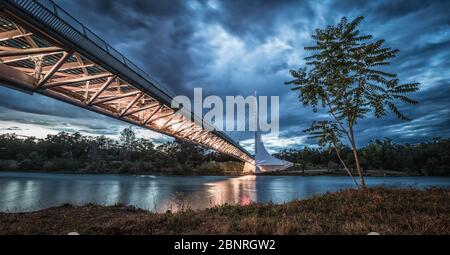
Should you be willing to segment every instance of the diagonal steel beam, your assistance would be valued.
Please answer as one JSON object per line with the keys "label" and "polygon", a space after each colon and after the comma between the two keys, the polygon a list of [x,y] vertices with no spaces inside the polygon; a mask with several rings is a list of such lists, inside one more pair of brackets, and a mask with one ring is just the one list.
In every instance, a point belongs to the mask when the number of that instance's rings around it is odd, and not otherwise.
{"label": "diagonal steel beam", "polygon": [[31,36],[32,34],[33,33],[22,34],[21,31],[17,30],[13,30],[2,32],[0,32],[0,42],[5,41],[22,38],[23,37],[27,36]]}
{"label": "diagonal steel beam", "polygon": [[151,109],[155,107],[159,106],[159,103],[155,103],[157,104],[153,104],[142,107],[128,112],[122,116],[128,116],[145,110]]}
{"label": "diagonal steel beam", "polygon": [[[78,78],[79,76],[74,74],[70,74],[62,72],[61,73],[61,68],[56,72],[55,72],[54,76],[60,76],[70,78]],[[33,74],[35,71],[35,69],[22,67],[13,67],[16,69],[29,74]],[[51,69],[47,67],[48,68],[42,68],[42,73],[46,73]],[[51,67],[53,67],[52,65]]]}
{"label": "diagonal steel beam", "polygon": [[181,117],[178,121],[172,122],[171,121],[170,125],[174,125],[179,124],[185,121],[184,117]]}
{"label": "diagonal steel beam", "polygon": [[[39,48],[38,44],[35,41],[31,36],[32,35],[27,35],[26,37],[25,35],[25,40],[34,48]],[[27,33],[26,29],[17,24],[15,24],[16,27],[19,32],[23,35],[27,34]]]}
{"label": "diagonal steel beam", "polygon": [[[172,134],[178,134],[180,131],[181,130],[184,128],[188,128],[191,124],[191,123],[187,121],[184,117],[180,118],[183,120],[179,123],[181,123],[178,127],[179,128],[174,129]],[[185,123],[182,122],[185,122],[185,120],[187,122]]]}
{"label": "diagonal steel beam", "polygon": [[[95,92],[102,88],[104,84],[104,82],[100,82],[102,83],[90,83],[89,92]],[[119,87],[122,88],[128,88],[131,86],[128,84],[123,84],[118,85],[117,82],[107,88],[112,89],[118,89]],[[77,92],[85,92],[85,88],[78,87],[74,87],[70,90]]]}
{"label": "diagonal steel beam", "polygon": [[58,51],[60,52],[47,53],[34,55],[35,56],[30,55],[19,57],[4,57],[2,60],[3,63],[5,64],[12,63],[24,60],[27,60],[33,57],[41,57],[57,55],[62,53],[62,51]]}
{"label": "diagonal steel beam", "polygon": [[91,97],[87,103],[87,105],[92,105],[93,102],[97,99],[100,94],[104,92],[117,77],[118,76],[114,76],[109,78],[108,79],[98,91]]}
{"label": "diagonal steel beam", "polygon": [[106,98],[102,99],[96,101],[91,103],[91,105],[96,105],[105,103],[117,100],[123,98],[130,97],[136,95],[143,92],[139,91],[136,91],[134,92],[127,93],[123,94],[120,94],[116,96]]}
{"label": "diagonal steel beam", "polygon": [[59,53],[63,51],[63,49],[58,47],[48,47],[44,48],[37,48],[21,49],[4,51],[0,51],[0,56],[1,58],[6,57],[11,57],[22,56],[39,54],[50,53]]}
{"label": "diagonal steel beam", "polygon": [[84,66],[84,63],[82,59],[80,54],[78,53],[75,54],[76,61],[77,59],[78,64],[81,68],[84,74],[87,76],[89,75],[89,73],[86,67],[82,67]]}
{"label": "diagonal steel beam", "polygon": [[220,151],[223,150],[223,149],[226,145],[224,140],[222,140],[219,145],[217,149]]}
{"label": "diagonal steel beam", "polygon": [[212,137],[212,139],[210,141],[211,145],[213,145],[219,140],[221,140],[217,137]]}
{"label": "diagonal steel beam", "polygon": [[68,85],[81,82],[93,80],[98,79],[113,77],[114,75],[110,73],[105,73],[107,74],[101,74],[84,77],[82,77],[74,79],[66,79],[61,81],[51,82],[53,83],[48,83],[40,88],[45,89]]}
{"label": "diagonal steel beam", "polygon": [[145,93],[141,93],[137,95],[128,105],[119,115],[121,117],[123,117],[132,106],[133,108],[133,106],[144,94]]}
{"label": "diagonal steel beam", "polygon": [[171,118],[160,128],[163,130],[169,125],[167,124],[175,125],[184,121],[184,117],[185,116],[181,115],[180,119],[174,122],[174,118],[177,114],[178,113],[174,113],[172,118]]}
{"label": "diagonal steel beam", "polygon": [[[89,64],[79,65],[75,62],[71,63],[64,64],[59,70],[61,71],[65,71],[77,69],[81,69],[90,67],[94,67],[96,65],[94,64]],[[47,67],[43,67],[45,71],[45,69]]]}
{"label": "diagonal steel beam", "polygon": [[[84,94],[85,98],[88,98],[89,96],[89,91],[90,81],[86,81],[85,83],[85,87]],[[84,65],[84,63],[82,59],[80,54],[79,53],[75,53],[75,58],[80,67]],[[81,69],[85,77],[89,76],[89,73],[86,67],[82,67]]]}
{"label": "diagonal steel beam", "polygon": [[210,145],[209,143],[214,140],[214,137],[212,136],[203,141],[203,143],[207,145],[207,146],[211,146]]}
{"label": "diagonal steel beam", "polygon": [[[189,130],[188,128],[188,130],[183,136],[182,134],[182,138],[186,138],[193,134],[194,134],[198,133],[196,134],[203,132],[203,130],[202,129],[198,130],[197,128],[199,127],[194,127]],[[192,140],[194,139],[189,139]]]}
{"label": "diagonal steel beam", "polygon": [[199,142],[200,143],[202,143],[203,145],[204,140],[209,134],[207,131],[205,134],[200,137]]}
{"label": "diagonal steel beam", "polygon": [[[204,133],[204,130],[202,129],[199,130],[201,131],[194,136],[199,138],[197,139],[196,143],[197,142],[201,144],[201,142],[202,138],[208,135],[208,133]],[[192,140],[196,141],[194,139],[190,139]]]}
{"label": "diagonal steel beam", "polygon": [[[166,130],[164,129],[168,128],[169,124],[170,124],[174,123],[175,118],[176,114],[175,112],[173,115],[169,117],[167,121],[164,123],[163,124],[160,129],[162,130]],[[169,131],[168,129],[167,131]],[[178,121],[179,122],[179,119]],[[176,120],[175,123],[176,121],[177,122]]]}
{"label": "diagonal steel beam", "polygon": [[152,111],[148,117],[147,117],[145,121],[144,119],[143,125],[146,125],[156,113],[160,110],[161,110],[164,105],[161,104],[161,105],[156,108],[156,109]]}
{"label": "diagonal steel beam", "polygon": [[169,123],[171,121],[175,118],[173,117],[177,114],[171,114],[173,115],[168,115],[170,116],[166,122],[164,123],[163,124],[160,129],[162,130],[166,129],[165,128]]}
{"label": "diagonal steel beam", "polygon": [[188,129],[193,128],[191,127],[195,126],[195,123],[191,122],[193,123],[188,123],[188,125],[184,127],[183,126],[183,125],[179,126],[181,127],[172,134],[177,135]]}
{"label": "diagonal steel beam", "polygon": [[211,135],[207,140],[206,138],[205,145],[206,143],[209,147],[216,139],[217,138],[213,135]]}
{"label": "diagonal steel beam", "polygon": [[51,79],[51,78],[59,69],[72,55],[74,52],[75,51],[70,51],[68,52],[64,52],[63,56],[61,58],[45,75],[38,83],[36,87],[37,88],[39,88],[43,85],[49,80]]}
{"label": "diagonal steel beam", "polygon": [[[76,62],[70,62],[68,63],[64,63],[58,70],[59,72],[64,71],[72,70],[76,69],[80,69],[84,68],[91,67],[95,66],[95,64],[90,64],[80,65]],[[14,67],[25,72],[33,72],[34,70],[33,68],[19,67]],[[53,66],[54,65],[50,65],[48,66],[43,66],[42,69],[43,72],[48,72]]]}
{"label": "diagonal steel beam", "polygon": [[14,51],[19,49],[17,48],[6,46],[0,45],[0,50],[3,51]]}
{"label": "diagonal steel beam", "polygon": [[194,134],[194,136],[190,139],[193,140],[195,141],[195,140],[198,136],[199,135],[203,132],[203,129],[201,129],[198,131],[191,134]]}
{"label": "diagonal steel beam", "polygon": [[217,148],[219,148],[221,144],[221,143],[223,140],[221,138],[217,137],[216,141],[214,142],[214,146],[215,144]]}
{"label": "diagonal steel beam", "polygon": [[29,36],[33,35],[31,34],[33,33],[28,33],[26,34],[22,34],[10,37],[2,37],[0,38],[0,42],[4,42],[5,41],[17,39]]}
{"label": "diagonal steel beam", "polygon": [[171,113],[163,114],[161,115],[148,121],[148,124],[151,124],[156,121],[160,119],[162,119],[166,117],[168,117],[175,114],[173,113],[175,112],[169,112]]}

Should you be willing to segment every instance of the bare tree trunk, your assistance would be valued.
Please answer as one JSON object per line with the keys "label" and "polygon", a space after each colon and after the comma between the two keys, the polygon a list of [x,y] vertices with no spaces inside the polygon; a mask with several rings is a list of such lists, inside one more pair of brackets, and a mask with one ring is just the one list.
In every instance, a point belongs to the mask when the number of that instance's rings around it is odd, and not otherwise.
{"label": "bare tree trunk", "polygon": [[340,155],[340,153],[335,144],[335,150],[340,161],[344,168],[350,176],[354,182],[358,190],[360,189],[360,187],[358,183],[355,178],[351,172],[348,168],[344,161],[342,159]]}
{"label": "bare tree trunk", "polygon": [[359,156],[356,148],[356,144],[354,139],[353,128],[350,124],[349,127],[349,133],[350,141],[354,157],[355,161],[356,168],[359,176],[361,185],[363,190],[366,189],[366,186],[363,174],[361,169]]}

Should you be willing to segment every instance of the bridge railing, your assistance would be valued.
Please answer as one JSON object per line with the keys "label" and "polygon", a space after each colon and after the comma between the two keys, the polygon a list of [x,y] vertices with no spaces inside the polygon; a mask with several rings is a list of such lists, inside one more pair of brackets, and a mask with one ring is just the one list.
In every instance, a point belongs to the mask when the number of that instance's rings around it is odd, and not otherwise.
{"label": "bridge railing", "polygon": [[55,3],[51,0],[11,0],[16,4],[23,7],[32,8],[30,5],[30,2],[35,2],[39,4],[50,12],[55,15],[59,18],[63,20],[74,29],[85,36],[99,47],[106,51],[119,61],[140,75],[156,85],[168,95],[172,97],[174,96],[172,91],[169,88],[158,81],[136,65],[130,60],[121,53],[115,49],[109,44],[104,40],[98,36],[88,28],[80,22],[69,13],[60,7]]}

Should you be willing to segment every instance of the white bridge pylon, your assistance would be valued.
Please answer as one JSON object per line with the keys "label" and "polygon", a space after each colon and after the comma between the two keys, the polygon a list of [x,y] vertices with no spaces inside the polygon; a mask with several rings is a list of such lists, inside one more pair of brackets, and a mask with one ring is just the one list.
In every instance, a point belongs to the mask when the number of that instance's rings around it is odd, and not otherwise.
{"label": "white bridge pylon", "polygon": [[271,155],[267,150],[263,142],[261,134],[259,130],[259,106],[255,91],[255,98],[256,98],[254,110],[254,117],[256,128],[254,136],[254,157],[255,161],[254,164],[250,163],[246,163],[244,167],[244,172],[252,172],[257,174],[267,172],[280,171],[285,170],[294,165],[293,163],[285,160],[279,159]]}

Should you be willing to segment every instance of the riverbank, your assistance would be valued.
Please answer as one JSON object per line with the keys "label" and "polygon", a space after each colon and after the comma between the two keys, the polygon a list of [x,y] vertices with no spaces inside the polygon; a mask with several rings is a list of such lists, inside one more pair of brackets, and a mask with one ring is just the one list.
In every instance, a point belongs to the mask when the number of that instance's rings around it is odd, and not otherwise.
{"label": "riverbank", "polygon": [[58,174],[65,175],[63,174],[78,175],[88,175],[97,176],[102,175],[133,176],[186,176],[186,177],[190,176],[194,177],[199,176],[213,176],[232,177],[236,177],[245,176],[250,174],[242,172],[232,172],[224,173],[216,172],[218,173],[210,172],[201,173],[197,172],[189,172],[187,173],[179,171],[175,172],[165,172],[161,171],[147,172],[131,172],[133,173],[126,172],[106,171],[108,170],[103,171],[93,172],[87,172],[75,170],[62,170],[56,171],[34,170],[13,170],[15,171],[7,170],[0,170],[0,173],[19,173],[42,174]]}
{"label": "riverbank", "polygon": [[[104,174],[123,175],[144,175],[167,176],[221,176],[234,177],[250,175],[255,175],[252,173],[244,172],[240,169],[238,164],[234,164],[236,162],[233,162],[234,166],[232,170],[205,170],[187,171],[179,170],[173,171],[169,170],[159,171],[123,171],[107,170],[87,171],[83,169],[79,170],[18,170],[0,169],[0,172],[11,172],[34,173],[59,174],[85,174],[100,175]],[[264,176],[348,176],[348,173],[341,171],[330,171],[326,169],[312,169],[303,171],[299,170],[288,171],[280,171],[261,173],[257,175]],[[412,177],[429,176],[431,175],[426,175],[414,173],[407,173],[398,171],[382,170],[367,170],[363,173],[365,177]],[[219,165],[223,165],[223,163],[213,163],[216,167]],[[227,165],[223,168],[229,167]],[[357,176],[356,172],[354,176]]]}
{"label": "riverbank", "polygon": [[[331,171],[327,169],[321,168],[316,169],[309,169],[304,171],[300,170],[290,170],[262,173],[259,175],[276,176],[349,176],[348,173],[343,170],[335,171]],[[364,170],[364,177],[400,177],[415,176],[413,177],[422,176],[429,176],[417,173],[408,173],[399,171],[385,170]],[[357,177],[357,172],[352,174]]]}
{"label": "riverbank", "polygon": [[30,213],[0,213],[0,234],[66,234],[73,231],[83,234],[366,234],[373,231],[383,234],[450,234],[450,189],[429,189],[425,190],[376,188],[361,192],[347,190],[280,205],[268,204],[252,204],[247,206],[227,205],[196,211],[187,209],[177,213],[154,213],[126,206],[111,206],[107,207],[94,205],[76,206],[66,205]]}

